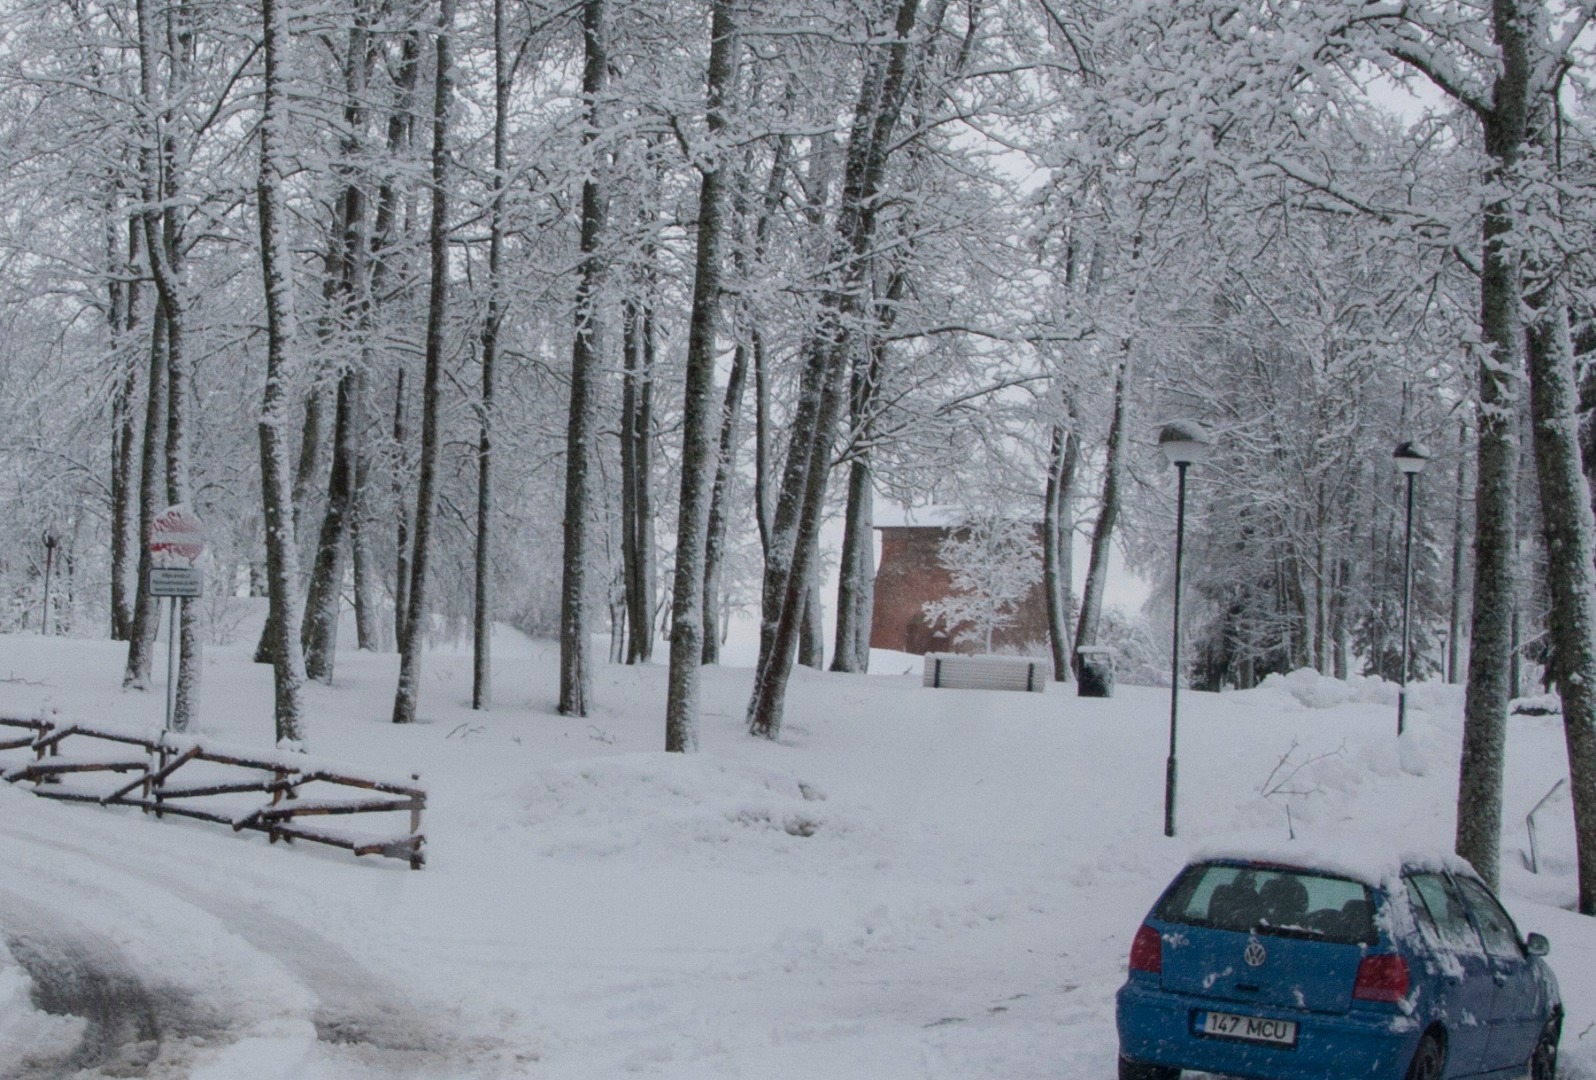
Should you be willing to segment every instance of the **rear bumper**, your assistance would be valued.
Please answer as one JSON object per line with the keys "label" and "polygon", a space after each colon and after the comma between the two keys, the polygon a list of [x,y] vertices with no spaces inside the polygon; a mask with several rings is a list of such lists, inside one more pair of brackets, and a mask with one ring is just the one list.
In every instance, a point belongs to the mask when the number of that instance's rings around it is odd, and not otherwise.
{"label": "rear bumper", "polygon": [[1402,1080],[1420,1038],[1419,1024],[1397,1012],[1355,1010],[1340,1016],[1251,1006],[1237,1010],[1272,1019],[1294,1020],[1298,1023],[1297,1046],[1286,1048],[1212,1038],[1192,1033],[1192,1012],[1220,1004],[1209,999],[1162,991],[1155,986],[1130,982],[1118,992],[1116,1013],[1121,1055],[1137,1061],[1258,1080],[1322,1080],[1326,1077]]}

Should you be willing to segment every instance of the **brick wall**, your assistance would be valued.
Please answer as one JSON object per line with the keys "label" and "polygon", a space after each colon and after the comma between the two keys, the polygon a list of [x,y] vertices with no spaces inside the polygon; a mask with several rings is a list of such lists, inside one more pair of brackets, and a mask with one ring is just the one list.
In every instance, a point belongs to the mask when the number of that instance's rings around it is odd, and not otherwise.
{"label": "brick wall", "polygon": [[[877,529],[881,537],[881,555],[876,577],[870,647],[922,655],[928,652],[976,653],[982,650],[979,643],[955,645],[948,633],[933,632],[923,613],[925,603],[945,597],[952,591],[951,576],[939,561],[940,544],[955,530],[939,526],[884,526]],[[1037,646],[1045,648],[1047,629],[1045,594],[1039,577],[1023,602],[1016,626],[994,634],[994,648]],[[1037,543],[1041,544],[1040,526],[1036,527]]]}

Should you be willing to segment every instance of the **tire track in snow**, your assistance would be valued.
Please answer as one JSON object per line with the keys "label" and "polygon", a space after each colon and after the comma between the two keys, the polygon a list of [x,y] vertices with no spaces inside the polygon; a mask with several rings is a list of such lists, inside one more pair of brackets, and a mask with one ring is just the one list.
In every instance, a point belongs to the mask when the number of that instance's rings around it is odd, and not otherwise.
{"label": "tire track in snow", "polygon": [[83,1018],[86,1027],[77,1044],[65,1053],[0,1062],[2,1080],[53,1080],[85,1073],[129,1077],[150,1075],[169,1043],[177,1042],[185,1054],[191,1040],[204,1041],[224,1030],[225,1025],[196,1006],[188,994],[176,986],[149,984],[137,973],[118,946],[106,936],[82,924],[5,891],[0,891],[0,933],[10,954],[32,979],[32,1003],[42,1013]]}
{"label": "tire track in snow", "polygon": [[[361,964],[346,949],[304,925],[274,914],[259,904],[200,889],[107,853],[51,838],[48,847],[78,856],[93,864],[152,885],[182,903],[210,915],[251,948],[275,961],[318,1002],[309,1016],[319,1042],[336,1058],[352,1058],[383,1078],[459,1076],[462,1064],[478,1075],[498,1075],[505,1070],[493,1067],[502,1049],[487,1039],[464,1038],[445,1029],[431,1014],[410,1003],[405,993]],[[63,1073],[0,1073],[0,1080],[35,1080],[74,1075],[70,1069]],[[47,928],[58,916],[18,898],[17,903],[34,909],[32,923]],[[45,842],[24,830],[0,826],[0,833],[31,845]],[[86,928],[81,929],[117,952],[115,945]],[[60,942],[78,935],[38,934]],[[0,894],[0,922],[4,921],[6,894]]]}

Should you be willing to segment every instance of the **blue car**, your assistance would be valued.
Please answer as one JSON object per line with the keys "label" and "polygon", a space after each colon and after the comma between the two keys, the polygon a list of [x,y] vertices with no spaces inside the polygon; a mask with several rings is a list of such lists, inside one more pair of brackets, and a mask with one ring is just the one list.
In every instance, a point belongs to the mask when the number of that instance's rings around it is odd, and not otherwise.
{"label": "blue car", "polygon": [[1117,995],[1120,1080],[1176,1080],[1183,1070],[1262,1080],[1520,1078],[1554,1080],[1563,1011],[1556,979],[1544,960],[1549,944],[1539,933],[1523,938],[1489,889],[1457,858],[1355,871],[1248,858],[1218,857],[1192,862],[1167,888],[1134,936],[1126,982]]}

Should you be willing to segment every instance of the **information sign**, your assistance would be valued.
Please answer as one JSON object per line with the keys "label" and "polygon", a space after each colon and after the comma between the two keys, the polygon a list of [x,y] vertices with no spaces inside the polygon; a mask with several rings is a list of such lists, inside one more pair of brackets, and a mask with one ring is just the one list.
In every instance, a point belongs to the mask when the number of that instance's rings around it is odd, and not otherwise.
{"label": "information sign", "polygon": [[161,597],[197,598],[203,596],[203,572],[195,567],[170,567],[152,567],[150,571],[149,590],[151,596]]}

